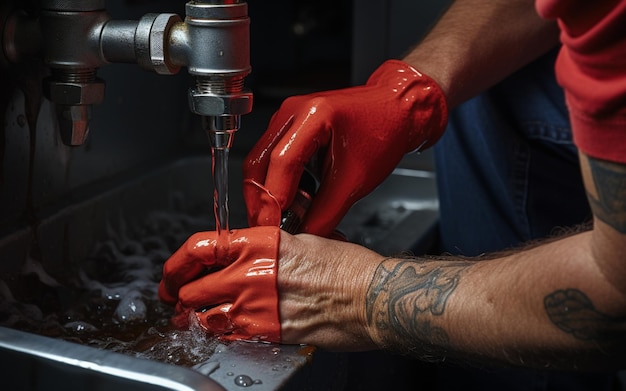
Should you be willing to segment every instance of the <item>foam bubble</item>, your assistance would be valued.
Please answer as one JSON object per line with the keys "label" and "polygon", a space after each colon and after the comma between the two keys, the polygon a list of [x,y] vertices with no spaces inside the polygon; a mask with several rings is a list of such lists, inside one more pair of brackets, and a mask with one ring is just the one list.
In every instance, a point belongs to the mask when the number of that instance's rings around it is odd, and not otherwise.
{"label": "foam bubble", "polygon": [[122,322],[142,321],[146,319],[147,315],[147,308],[142,298],[141,293],[133,289],[132,291],[128,292],[122,297],[115,310],[114,315],[115,320]]}
{"label": "foam bubble", "polygon": [[[213,220],[209,211],[191,216],[184,213],[158,211],[153,213],[140,226],[130,227],[124,219],[120,219],[119,227],[107,226],[108,237],[95,245],[92,254],[82,262],[76,275],[58,281],[47,274],[42,265],[33,259],[28,260],[21,275],[10,284],[0,281],[0,325],[65,339],[95,347],[180,365],[191,366],[206,361],[213,353],[218,341],[208,337],[199,325],[192,323],[190,330],[175,330],[168,324],[174,310],[158,301],[157,294],[163,263],[192,233],[213,228],[207,225]],[[21,280],[27,280],[29,287],[16,289]],[[24,298],[17,293],[27,291],[35,292],[30,297]],[[38,296],[36,292],[46,293]]]}

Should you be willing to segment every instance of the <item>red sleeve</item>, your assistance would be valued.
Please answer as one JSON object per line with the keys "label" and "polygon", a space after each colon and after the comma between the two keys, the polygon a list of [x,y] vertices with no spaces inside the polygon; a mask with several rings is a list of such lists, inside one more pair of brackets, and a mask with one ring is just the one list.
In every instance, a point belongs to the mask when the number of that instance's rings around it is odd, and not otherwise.
{"label": "red sleeve", "polygon": [[579,149],[586,154],[593,157],[622,163],[626,163],[626,0],[536,0],[536,8],[542,17],[557,20],[561,29],[561,37],[562,47],[556,62],[556,72],[558,81],[565,91],[575,142]]}

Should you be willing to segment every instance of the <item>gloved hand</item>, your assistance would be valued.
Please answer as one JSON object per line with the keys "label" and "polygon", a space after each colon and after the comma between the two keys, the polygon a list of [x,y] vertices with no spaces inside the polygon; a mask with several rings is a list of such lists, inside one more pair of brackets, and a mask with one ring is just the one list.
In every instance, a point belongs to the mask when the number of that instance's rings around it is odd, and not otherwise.
{"label": "gloved hand", "polygon": [[190,315],[197,317],[201,326],[211,333],[227,340],[261,340],[269,342],[279,342],[281,337],[276,282],[280,232],[276,226],[269,226],[230,231],[226,242],[218,245],[217,232],[204,232],[193,235],[164,265],[162,281],[159,286],[159,298],[166,303],[176,306],[176,314],[173,321],[176,326],[184,327],[188,324]]}
{"label": "gloved hand", "polygon": [[[299,181],[305,166],[314,155],[322,157],[319,189],[301,227],[302,232],[328,236],[353,204],[371,191],[389,175],[405,153],[418,149],[422,150],[436,142],[444,130],[447,120],[447,107],[443,92],[432,79],[402,61],[390,60],[380,66],[363,86],[288,98],[272,118],[267,131],[251,151],[244,162],[244,180],[256,182],[276,200],[281,210],[285,211],[294,199]],[[244,187],[244,197],[247,205],[249,226],[274,224],[276,210],[251,187]]]}

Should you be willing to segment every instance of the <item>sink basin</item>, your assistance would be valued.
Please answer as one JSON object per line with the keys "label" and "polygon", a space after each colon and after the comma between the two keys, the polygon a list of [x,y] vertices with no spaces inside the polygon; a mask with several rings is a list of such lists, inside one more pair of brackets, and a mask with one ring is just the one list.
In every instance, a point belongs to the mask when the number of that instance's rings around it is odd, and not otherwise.
{"label": "sink basin", "polygon": [[[61,388],[68,390],[100,389],[135,390],[241,390],[242,386],[253,386],[254,390],[298,389],[315,383],[317,388],[333,389],[342,383],[344,356],[319,351],[307,346],[291,346],[244,342],[217,345],[213,354],[190,367],[167,363],[78,343],[62,338],[53,338],[17,328],[0,327],[0,365],[11,390],[37,390]],[[103,252],[103,243],[116,242],[118,250],[104,251],[126,251],[120,243],[145,230],[153,213],[190,213],[193,223],[188,227],[192,232],[177,231],[166,236],[165,242],[181,242],[194,231],[214,229],[211,211],[212,186],[210,174],[210,157],[194,156],[173,161],[149,171],[114,181],[76,197],[71,203],[42,218],[36,225],[22,227],[0,238],[0,293],[5,303],[20,299],[19,276],[29,275],[36,280],[42,293],[77,280],[91,281],[82,274],[87,266],[108,270],[107,266],[94,259],[94,249]],[[419,251],[428,245],[428,234],[437,221],[437,205],[433,174],[425,171],[400,168],[371,194],[356,204],[338,227],[349,239],[383,253],[391,254],[405,250]],[[241,160],[231,159],[230,202],[230,228],[246,227],[246,216],[238,175],[241,171]],[[77,327],[89,327],[87,323],[79,323]]]}

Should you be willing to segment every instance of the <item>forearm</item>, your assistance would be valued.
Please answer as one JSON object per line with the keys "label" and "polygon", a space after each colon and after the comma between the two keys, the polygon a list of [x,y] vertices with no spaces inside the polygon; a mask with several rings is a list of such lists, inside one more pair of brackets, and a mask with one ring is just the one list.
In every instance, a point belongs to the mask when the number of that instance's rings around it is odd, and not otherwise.
{"label": "forearm", "polygon": [[626,366],[626,265],[623,260],[626,249],[626,187],[626,166],[592,159],[581,155],[582,174],[594,214],[593,230],[543,242],[519,251],[469,259],[450,257],[386,258],[358,245],[307,235],[281,234],[277,282],[282,338],[283,343],[306,343],[333,350],[354,350],[382,349],[399,351],[426,360],[455,360],[477,365],[492,363],[556,369],[608,369]]}
{"label": "forearm", "polygon": [[404,60],[432,78],[442,87],[451,108],[491,86],[547,51],[558,43],[558,30],[556,23],[543,20],[536,13],[533,0],[500,0],[487,2],[480,0],[457,0],[447,11],[426,38],[407,55]]}
{"label": "forearm", "polygon": [[423,359],[442,360],[459,360],[473,364],[493,363],[530,366],[541,368],[587,368],[606,369],[609,364],[625,363],[626,298],[608,282],[590,255],[591,231],[503,257],[481,261],[450,258],[445,260],[423,258],[386,260],[379,265],[370,284],[366,298],[367,320],[370,332],[379,347],[403,352]]}

